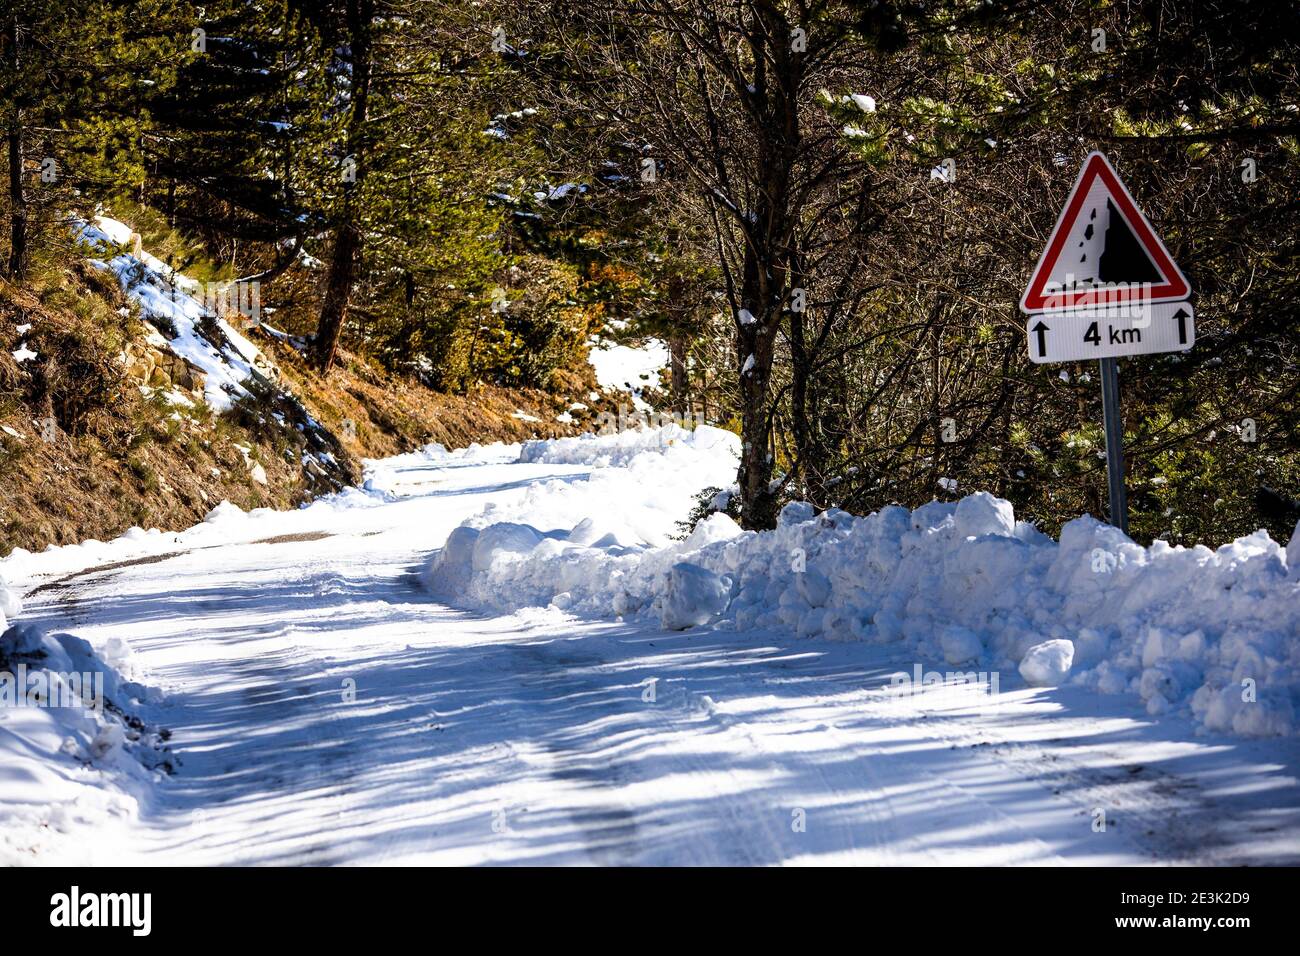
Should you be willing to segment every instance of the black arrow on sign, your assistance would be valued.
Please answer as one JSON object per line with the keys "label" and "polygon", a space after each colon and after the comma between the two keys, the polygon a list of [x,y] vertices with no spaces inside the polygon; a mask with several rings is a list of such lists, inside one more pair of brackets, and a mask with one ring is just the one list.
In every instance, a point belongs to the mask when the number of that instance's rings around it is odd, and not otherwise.
{"label": "black arrow on sign", "polygon": [[1050,330],[1041,319],[1031,330],[1037,334],[1037,338],[1039,357],[1045,357],[1046,351],[1046,347],[1045,334]]}
{"label": "black arrow on sign", "polygon": [[1186,321],[1190,314],[1184,309],[1180,307],[1178,311],[1171,317],[1178,321],[1179,329],[1179,344],[1186,344],[1187,340],[1186,327]]}

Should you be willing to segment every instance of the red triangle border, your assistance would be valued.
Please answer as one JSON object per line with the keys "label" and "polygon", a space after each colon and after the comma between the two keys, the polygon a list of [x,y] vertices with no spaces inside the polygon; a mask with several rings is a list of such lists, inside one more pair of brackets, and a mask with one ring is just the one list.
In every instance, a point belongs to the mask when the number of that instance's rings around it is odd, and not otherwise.
{"label": "red triangle border", "polygon": [[1020,302],[1020,309],[1027,313],[1075,309],[1106,303],[1123,303],[1139,295],[1141,290],[1120,286],[1109,289],[1044,294],[1048,279],[1056,265],[1093,181],[1101,177],[1118,208],[1165,281],[1149,288],[1149,301],[1183,300],[1190,296],[1190,286],[1105,156],[1098,151],[1089,154]]}

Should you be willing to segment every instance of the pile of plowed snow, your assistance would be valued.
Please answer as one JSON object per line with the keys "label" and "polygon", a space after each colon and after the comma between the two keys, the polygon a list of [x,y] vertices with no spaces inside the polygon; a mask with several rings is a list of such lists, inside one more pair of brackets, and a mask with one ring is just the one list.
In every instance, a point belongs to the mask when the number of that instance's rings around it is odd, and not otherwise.
{"label": "pile of plowed snow", "polygon": [[[117,638],[98,654],[87,641],[67,633],[47,634],[30,622],[20,621],[7,626],[0,622],[0,783],[0,866],[34,861],[59,862],[66,858],[85,862],[84,850],[71,835],[77,824],[90,823],[101,831],[114,821],[138,815],[139,803],[159,774],[170,772],[172,759],[165,744],[165,734],[136,715],[141,705],[158,700],[158,692],[121,675],[129,665],[130,649]],[[0,582],[0,618],[12,618],[20,612],[19,600]],[[113,862],[112,852],[96,862]]]}
{"label": "pile of plowed snow", "polygon": [[1144,549],[1113,528],[1086,516],[1066,524],[1059,543],[1015,518],[1011,503],[983,493],[914,510],[891,506],[865,517],[789,504],[775,532],[743,532],[726,515],[714,514],[682,542],[668,538],[692,489],[727,482],[719,476],[734,466],[734,438],[711,428],[689,433],[671,429],[527,444],[520,457],[532,461],[589,462],[596,466],[587,483],[551,482],[508,513],[492,508],[457,529],[426,567],[425,581],[436,592],[470,606],[500,610],[547,604],[582,615],[653,617],[668,629],[702,626],[784,629],[798,636],[902,645],[922,659],[1004,673],[1034,685],[1075,684],[1106,694],[1138,693],[1151,715],[1186,710],[1206,729],[1260,737],[1293,733],[1300,680],[1300,528],[1286,550],[1260,531],[1217,549],[1174,547],[1159,541]]}
{"label": "pile of plowed snow", "polygon": [[[677,524],[689,511],[694,497],[702,488],[726,484],[735,476],[738,442],[732,433],[704,425],[692,431],[673,425],[657,430],[638,430],[523,443],[519,453],[519,462],[592,466],[590,473],[532,484],[520,502],[509,506],[491,505],[454,532],[426,571],[425,580],[434,590],[464,599],[461,588],[473,585],[469,600],[474,606],[506,610],[534,604],[577,607],[589,589],[584,579],[570,579],[570,572],[596,570],[571,562],[578,553],[618,562],[632,562],[671,550]],[[602,598],[594,593],[590,599],[598,605]],[[584,610],[601,612],[595,605]]]}

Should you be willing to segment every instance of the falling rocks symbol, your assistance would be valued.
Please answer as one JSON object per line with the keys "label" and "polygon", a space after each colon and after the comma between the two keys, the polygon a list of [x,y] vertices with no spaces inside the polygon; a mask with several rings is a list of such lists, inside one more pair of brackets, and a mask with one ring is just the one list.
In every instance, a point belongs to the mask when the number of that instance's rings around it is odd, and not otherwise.
{"label": "falling rocks symbol", "polygon": [[1129,226],[1112,201],[1107,198],[1108,223],[1104,240],[1104,248],[1098,263],[1098,276],[1102,283],[1120,283],[1159,282],[1162,278]]}

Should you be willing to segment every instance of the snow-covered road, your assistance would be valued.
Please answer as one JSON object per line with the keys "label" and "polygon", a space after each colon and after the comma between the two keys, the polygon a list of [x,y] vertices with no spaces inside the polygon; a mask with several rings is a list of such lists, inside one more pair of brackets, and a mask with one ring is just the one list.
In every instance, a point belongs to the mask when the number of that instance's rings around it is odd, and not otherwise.
{"label": "snow-covered road", "polygon": [[100,648],[119,636],[133,647],[132,670],[166,692],[146,716],[170,729],[179,769],[128,810],[97,815],[89,804],[71,810],[35,853],[39,862],[233,864],[607,864],[1300,862],[1300,753],[1293,741],[1195,737],[1189,722],[1173,714],[1154,722],[1127,696],[1104,697],[1075,688],[1003,690],[995,709],[977,687],[930,687],[911,697],[887,691],[890,676],[915,664],[899,647],[799,639],[788,633],[707,628],[667,632],[645,622],[589,621],[548,606],[493,616],[452,609],[420,587],[419,570],[456,524],[490,504],[508,508],[548,482],[569,482],[596,513],[623,505],[603,498],[587,464],[518,464],[515,451],[454,461],[402,455],[381,469],[390,500],[357,508],[315,509],[249,520],[241,533],[153,542],[139,556],[59,568],[53,559],[14,584],[26,592],[23,620],[75,633]]}

